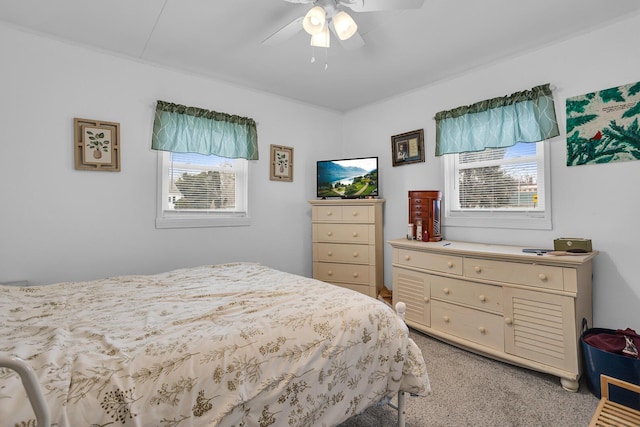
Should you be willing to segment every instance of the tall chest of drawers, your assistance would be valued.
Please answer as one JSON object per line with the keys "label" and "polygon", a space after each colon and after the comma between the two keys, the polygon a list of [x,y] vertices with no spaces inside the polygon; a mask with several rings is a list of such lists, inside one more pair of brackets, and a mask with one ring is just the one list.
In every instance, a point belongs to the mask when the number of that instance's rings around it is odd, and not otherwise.
{"label": "tall chest of drawers", "polygon": [[406,320],[408,325],[427,334],[471,351],[506,362],[558,376],[563,387],[570,391],[577,391],[579,379],[582,373],[579,342],[584,320],[592,326],[592,261],[597,252],[576,256],[536,255],[522,252],[523,247],[459,242],[416,242],[405,239],[397,239],[389,242],[393,248],[393,303],[403,302],[407,305]]}
{"label": "tall chest of drawers", "polygon": [[313,278],[351,289],[376,298],[383,287],[383,199],[328,199],[308,201],[312,207]]}

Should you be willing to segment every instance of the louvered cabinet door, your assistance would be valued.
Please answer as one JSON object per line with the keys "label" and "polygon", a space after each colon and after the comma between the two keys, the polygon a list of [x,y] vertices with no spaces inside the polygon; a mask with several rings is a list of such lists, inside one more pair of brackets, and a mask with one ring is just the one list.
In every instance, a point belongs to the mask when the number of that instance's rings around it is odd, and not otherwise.
{"label": "louvered cabinet door", "polygon": [[578,375],[579,371],[577,350],[578,337],[576,332],[574,298],[565,296],[506,287],[503,289],[504,297],[505,343],[505,352],[574,373]]}
{"label": "louvered cabinet door", "polygon": [[417,323],[417,327],[421,326],[430,327],[430,280],[434,277],[428,274],[400,268],[393,268],[393,304],[400,302],[406,303],[406,321]]}

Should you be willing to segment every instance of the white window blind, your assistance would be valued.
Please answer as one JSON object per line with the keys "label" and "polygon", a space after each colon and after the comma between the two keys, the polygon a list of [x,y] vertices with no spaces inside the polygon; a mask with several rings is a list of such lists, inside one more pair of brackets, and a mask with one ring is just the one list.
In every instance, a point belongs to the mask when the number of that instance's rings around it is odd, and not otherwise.
{"label": "white window blind", "polygon": [[244,159],[232,159],[215,156],[190,153],[175,153],[163,151],[159,153],[159,177],[158,214],[155,225],[159,228],[215,226],[238,225],[248,225],[247,204],[248,161]]}
{"label": "white window blind", "polygon": [[536,143],[519,143],[513,146],[504,148],[486,149],[482,151],[445,155],[445,225],[459,226],[551,229],[550,210],[547,187],[548,181],[548,168],[546,168],[545,141]]}

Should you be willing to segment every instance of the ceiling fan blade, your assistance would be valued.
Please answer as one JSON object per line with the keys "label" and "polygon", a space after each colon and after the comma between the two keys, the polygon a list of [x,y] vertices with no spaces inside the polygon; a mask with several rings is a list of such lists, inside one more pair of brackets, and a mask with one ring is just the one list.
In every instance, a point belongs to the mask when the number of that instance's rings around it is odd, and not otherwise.
{"label": "ceiling fan blade", "polygon": [[340,40],[333,25],[328,26],[335,38],[339,43],[345,50],[355,50],[362,47],[365,43],[363,39],[357,31],[353,36],[346,40]]}
{"label": "ceiling fan blade", "polygon": [[290,38],[301,30],[302,30],[302,23],[305,16],[302,16],[295,19],[262,41],[262,44],[268,45],[272,45],[280,43]]}
{"label": "ceiling fan blade", "polygon": [[424,3],[424,0],[339,0],[339,3],[347,7],[356,12],[369,12],[391,10],[413,9],[417,9],[422,7]]}
{"label": "ceiling fan blade", "polygon": [[363,39],[357,31],[353,36],[348,39],[343,41],[338,38],[339,41],[342,47],[346,50],[353,50],[361,48],[365,43]]}

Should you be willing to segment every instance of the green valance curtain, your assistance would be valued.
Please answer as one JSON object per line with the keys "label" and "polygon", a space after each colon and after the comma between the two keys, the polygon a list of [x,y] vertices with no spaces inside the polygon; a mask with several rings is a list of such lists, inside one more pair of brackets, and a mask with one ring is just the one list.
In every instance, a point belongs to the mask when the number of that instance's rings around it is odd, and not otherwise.
{"label": "green valance curtain", "polygon": [[205,155],[213,155],[229,158],[244,158],[250,160],[258,160],[257,132],[255,120],[249,118],[166,102],[158,100],[157,104],[152,137],[152,148],[156,150],[186,153],[197,153]]}
{"label": "green valance curtain", "polygon": [[472,105],[459,107],[452,110],[439,112],[435,115],[436,123],[436,155],[440,156],[444,154],[481,151],[487,148],[495,148],[512,146],[519,142],[538,142],[559,135],[558,127],[550,84],[544,84],[531,89],[515,93],[509,96],[495,98],[479,102]]}

